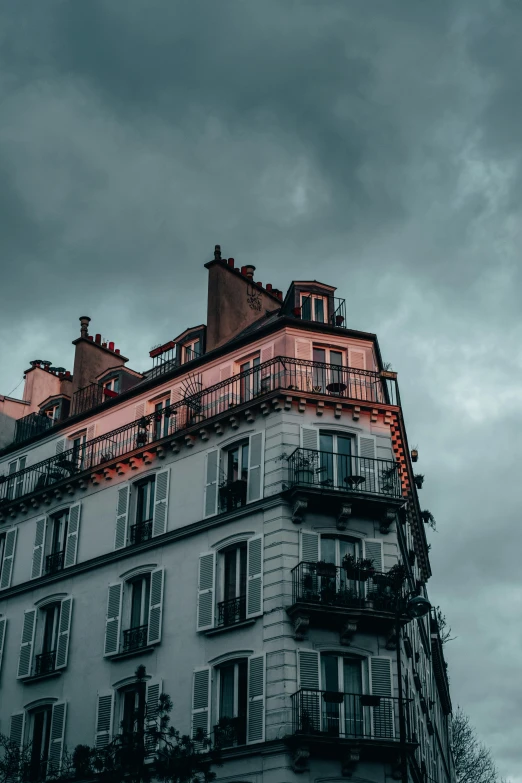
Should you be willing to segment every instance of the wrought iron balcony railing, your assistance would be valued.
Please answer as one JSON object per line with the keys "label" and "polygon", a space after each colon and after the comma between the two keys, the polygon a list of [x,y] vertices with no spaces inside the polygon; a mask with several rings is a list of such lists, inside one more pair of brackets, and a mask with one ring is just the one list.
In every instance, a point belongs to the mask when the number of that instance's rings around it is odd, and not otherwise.
{"label": "wrought iron balcony railing", "polygon": [[218,748],[226,748],[246,744],[247,730],[247,724],[246,715],[233,718],[222,718],[218,724],[214,728],[214,745]]}
{"label": "wrought iron balcony railing", "polygon": [[135,544],[143,542],[152,539],[152,519],[147,521],[130,526],[130,543]]}
{"label": "wrought iron balcony railing", "polygon": [[14,443],[20,443],[44,432],[51,428],[56,422],[44,413],[34,412],[15,421],[15,426]]}
{"label": "wrought iron balcony railing", "polygon": [[45,565],[45,573],[54,573],[63,569],[64,565],[64,558],[65,550],[60,550],[62,551],[55,552],[46,556]]}
{"label": "wrought iron balcony railing", "polygon": [[220,511],[229,511],[244,506],[247,500],[247,481],[244,479],[238,479],[233,481],[227,481],[222,484],[219,489],[219,501]]}
{"label": "wrought iron balcony railing", "polygon": [[141,649],[147,646],[148,629],[148,625],[144,625],[132,628],[123,631],[123,643],[122,652],[128,652]]}
{"label": "wrought iron balcony railing", "polygon": [[[155,442],[157,433],[161,432],[161,439],[169,436],[275,391],[296,390],[307,395],[323,394],[373,403],[400,405],[396,379],[382,378],[379,373],[284,357],[278,357],[193,394],[165,408],[84,443],[78,448],[73,448],[9,475],[0,476],[0,506],[75,476],[79,473],[110,461]],[[155,426],[159,416],[166,425],[159,428]]]}
{"label": "wrought iron balcony railing", "polygon": [[353,493],[358,492],[382,495],[389,497],[400,498],[402,494],[400,475],[400,465],[395,461],[354,456],[302,448],[298,448],[288,457],[290,486],[311,487],[336,490]]}
{"label": "wrought iron balcony railing", "polygon": [[[367,740],[400,742],[398,698],[393,697],[364,694],[342,693],[335,691],[302,689],[292,696],[293,734],[314,735],[350,740]],[[412,737],[409,716],[409,710],[405,708],[406,716],[406,742],[412,742]],[[404,700],[406,708],[408,700]]]}
{"label": "wrought iron balcony railing", "polygon": [[35,656],[34,677],[50,673],[55,671],[56,654],[56,650],[55,650],[39,654]]}
{"label": "wrought iron balcony railing", "polygon": [[229,626],[245,620],[246,616],[246,596],[240,596],[229,600],[218,603],[218,626]]}
{"label": "wrought iron balcony railing", "polygon": [[346,320],[346,308],[345,299],[330,296],[325,298],[310,295],[302,300],[300,310],[300,316],[302,320],[328,324],[333,326],[345,328]]}
{"label": "wrought iron balcony railing", "polygon": [[393,613],[396,602],[396,595],[386,573],[374,572],[370,575],[367,571],[354,572],[346,571],[344,567],[324,562],[300,562],[292,571],[292,603],[311,603],[325,607],[338,607],[380,610]]}
{"label": "wrought iron balcony railing", "polygon": [[71,416],[79,414],[89,410],[99,405],[109,399],[119,395],[116,392],[106,389],[99,383],[94,382],[78,390],[73,396],[71,408]]}

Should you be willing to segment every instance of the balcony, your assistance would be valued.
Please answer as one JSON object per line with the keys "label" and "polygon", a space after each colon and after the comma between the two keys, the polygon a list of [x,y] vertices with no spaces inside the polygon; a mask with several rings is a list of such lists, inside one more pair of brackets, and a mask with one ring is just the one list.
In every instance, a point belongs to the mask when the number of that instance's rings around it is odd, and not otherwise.
{"label": "balcony", "polygon": [[218,724],[214,728],[214,744],[216,748],[228,748],[246,744],[247,730],[246,715],[233,718],[221,718]]}
{"label": "balcony", "polygon": [[15,425],[14,443],[21,443],[50,429],[56,422],[46,414],[35,412],[16,420]]}
{"label": "balcony", "polygon": [[292,603],[287,612],[294,622],[295,638],[301,641],[305,636],[310,624],[316,627],[326,628],[339,632],[342,643],[349,643],[357,630],[387,633],[393,629],[396,588],[386,573],[372,572],[371,576],[362,572],[354,577],[344,567],[322,562],[301,562],[291,571],[292,579]]}
{"label": "balcony", "polygon": [[56,650],[43,653],[35,656],[34,677],[37,677],[49,674],[55,671],[56,655]]}
{"label": "balcony", "polygon": [[246,505],[247,495],[247,481],[244,479],[239,479],[232,481],[227,481],[220,485],[219,492],[219,507],[221,512],[226,511],[231,511]]}
{"label": "balcony", "polygon": [[345,328],[346,320],[346,308],[345,299],[329,296],[327,298],[310,296],[302,298],[301,307],[296,309],[302,320],[324,323],[340,328]]}
{"label": "balcony", "polygon": [[45,573],[47,574],[54,573],[60,571],[64,568],[64,561],[65,549],[46,556],[45,563]]}
{"label": "balcony", "polygon": [[[279,392],[299,392],[300,396],[314,397],[321,396],[349,399],[355,402],[386,405],[399,405],[399,398],[396,380],[385,379],[378,373],[283,357],[278,357],[205,389],[200,390],[165,408],[84,443],[79,448],[71,449],[9,475],[0,476],[0,506],[6,506],[39,491],[45,492],[51,486],[77,477],[81,473],[123,457],[214,418],[227,415],[230,411],[248,407],[253,403],[262,402],[264,397]],[[364,492],[374,492],[372,479],[367,477]],[[323,487],[315,479],[312,487]],[[94,399],[86,393],[85,400]],[[159,415],[162,426],[157,427]],[[101,387],[97,385],[97,395]],[[379,492],[385,488],[380,485]]]}
{"label": "balcony", "polygon": [[239,596],[239,597],[224,601],[218,603],[218,627],[223,627],[230,626],[245,620],[246,616],[246,596]]}
{"label": "balcony", "polygon": [[152,519],[144,522],[133,525],[130,528],[130,544],[136,544],[141,543],[150,540],[152,537]]}
{"label": "balcony", "polygon": [[94,382],[80,389],[74,394],[71,407],[71,416],[85,412],[103,403],[108,399],[118,396],[118,393],[104,388],[101,384]]}
{"label": "balcony", "polygon": [[142,649],[147,647],[148,629],[148,624],[123,631],[123,641],[122,652],[125,653]]}

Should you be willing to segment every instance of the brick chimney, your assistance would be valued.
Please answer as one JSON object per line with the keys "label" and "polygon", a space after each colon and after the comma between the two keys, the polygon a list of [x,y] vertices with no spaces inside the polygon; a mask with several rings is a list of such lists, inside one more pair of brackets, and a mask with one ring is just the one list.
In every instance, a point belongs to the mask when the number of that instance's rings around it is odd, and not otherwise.
{"label": "brick chimney", "polygon": [[204,265],[209,270],[208,287],[207,320],[207,352],[229,341],[252,323],[262,317],[266,312],[280,309],[282,303],[268,283],[264,289],[261,283],[254,282],[255,266],[247,265],[240,268],[235,267],[234,259],[222,259],[220,245],[216,245],[213,260]]}

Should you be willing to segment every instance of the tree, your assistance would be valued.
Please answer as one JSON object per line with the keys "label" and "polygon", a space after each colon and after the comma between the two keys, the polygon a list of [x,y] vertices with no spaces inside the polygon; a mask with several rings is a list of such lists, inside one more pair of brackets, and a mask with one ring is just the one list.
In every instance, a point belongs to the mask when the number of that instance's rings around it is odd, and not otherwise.
{"label": "tree", "polygon": [[508,783],[508,781],[503,781],[499,778],[496,766],[492,758],[490,749],[480,742],[475,729],[472,725],[469,718],[459,706],[454,716],[452,723],[452,749],[455,765],[457,783]]}

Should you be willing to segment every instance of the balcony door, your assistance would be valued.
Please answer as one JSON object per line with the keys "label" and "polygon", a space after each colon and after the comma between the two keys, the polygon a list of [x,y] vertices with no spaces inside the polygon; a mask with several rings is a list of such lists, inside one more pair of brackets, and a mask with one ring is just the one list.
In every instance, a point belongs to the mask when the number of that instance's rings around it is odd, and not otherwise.
{"label": "balcony door", "polygon": [[[363,715],[359,697],[363,693],[362,662],[359,660],[333,654],[323,654],[321,658],[323,691],[324,690],[322,710],[322,727],[325,732],[333,736],[352,738],[363,736]],[[342,697],[336,696],[343,693]]]}
{"label": "balcony door", "polygon": [[[336,350],[313,346],[313,360],[314,364],[312,381],[313,387],[313,391],[320,393],[341,394],[345,391],[346,386],[343,382],[343,352]],[[319,366],[326,363],[325,367]]]}
{"label": "balcony door", "polygon": [[322,485],[329,486],[340,489],[346,489],[348,486],[346,479],[350,477],[352,472],[351,467],[351,459],[353,451],[352,440],[350,436],[327,432],[320,432],[319,443],[320,454],[319,477],[319,481]]}
{"label": "balcony door", "polygon": [[245,658],[226,663],[218,668],[218,744],[222,747],[226,747],[245,744],[247,737],[248,684],[248,660]]}

